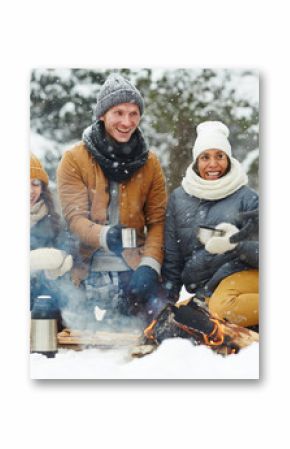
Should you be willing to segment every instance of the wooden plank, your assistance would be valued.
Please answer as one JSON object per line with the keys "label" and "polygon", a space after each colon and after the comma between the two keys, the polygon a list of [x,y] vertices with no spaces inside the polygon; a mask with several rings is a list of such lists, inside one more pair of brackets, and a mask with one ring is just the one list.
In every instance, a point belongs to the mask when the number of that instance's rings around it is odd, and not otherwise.
{"label": "wooden plank", "polygon": [[86,332],[65,330],[59,333],[57,337],[58,344],[61,346],[75,345],[80,346],[114,347],[125,346],[133,346],[139,344],[142,334],[137,334],[122,332],[112,332],[98,331],[94,333]]}

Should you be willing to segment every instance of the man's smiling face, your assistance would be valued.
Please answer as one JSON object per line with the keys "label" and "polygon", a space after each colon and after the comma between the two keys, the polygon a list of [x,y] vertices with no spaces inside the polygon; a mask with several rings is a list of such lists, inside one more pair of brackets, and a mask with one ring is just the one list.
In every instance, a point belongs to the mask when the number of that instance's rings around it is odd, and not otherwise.
{"label": "man's smiling face", "polygon": [[128,142],[138,126],[140,122],[141,118],[139,107],[134,103],[122,103],[111,108],[102,116],[100,118],[104,123],[106,132],[111,137],[118,142],[123,143]]}

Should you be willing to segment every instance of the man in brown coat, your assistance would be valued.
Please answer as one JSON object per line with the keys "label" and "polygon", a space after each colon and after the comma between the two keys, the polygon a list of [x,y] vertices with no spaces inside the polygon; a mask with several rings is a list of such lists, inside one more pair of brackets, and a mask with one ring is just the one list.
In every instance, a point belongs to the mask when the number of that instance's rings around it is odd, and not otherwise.
{"label": "man in brown coat", "polygon": [[[72,233],[79,238],[81,261],[73,268],[73,280],[76,285],[82,284],[85,288],[87,303],[109,311],[131,314],[145,313],[146,319],[150,320],[157,307],[156,298],[163,255],[163,237],[166,202],[165,179],[159,162],[155,154],[148,150],[139,126],[144,107],[143,99],[139,91],[119,74],[113,74],[107,78],[98,95],[96,110],[96,121],[84,131],[81,142],[65,152],[57,171],[58,190],[63,214]],[[125,249],[122,237],[122,228],[134,228],[136,232],[137,248]]]}

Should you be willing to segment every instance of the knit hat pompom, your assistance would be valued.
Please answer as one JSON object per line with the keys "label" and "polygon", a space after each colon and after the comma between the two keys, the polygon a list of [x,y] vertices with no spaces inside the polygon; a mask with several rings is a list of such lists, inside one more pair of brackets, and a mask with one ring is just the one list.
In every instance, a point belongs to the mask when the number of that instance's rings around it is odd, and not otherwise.
{"label": "knit hat pompom", "polygon": [[108,111],[112,107],[122,103],[135,103],[139,107],[141,116],[143,114],[144,106],[144,102],[139,90],[128,81],[119,74],[114,73],[109,76],[101,88],[97,97],[96,114],[96,118],[98,119]]}
{"label": "knit hat pompom", "polygon": [[216,149],[224,151],[231,158],[231,147],[230,143],[228,139],[229,135],[229,130],[227,126],[221,122],[217,121],[207,121],[199,124],[196,129],[197,133],[197,137],[193,149],[193,160],[195,161],[197,158],[203,151],[211,149]]}
{"label": "knit hat pompom", "polygon": [[35,155],[31,154],[30,159],[30,179],[38,179],[48,185],[49,181],[49,178],[47,173],[38,159]]}

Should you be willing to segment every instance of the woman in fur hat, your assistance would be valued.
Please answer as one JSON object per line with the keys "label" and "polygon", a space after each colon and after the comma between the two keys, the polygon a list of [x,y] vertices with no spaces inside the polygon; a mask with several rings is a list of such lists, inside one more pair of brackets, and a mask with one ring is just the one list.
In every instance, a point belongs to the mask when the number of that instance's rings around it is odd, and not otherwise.
{"label": "woman in fur hat", "polygon": [[[171,195],[167,210],[165,232],[165,259],[162,271],[165,286],[172,301],[176,301],[183,283],[189,292],[195,293],[198,298],[206,300],[210,312],[220,318],[245,327],[258,325],[258,243],[257,238],[258,194],[247,186],[248,179],[240,164],[232,155],[228,129],[222,122],[206,121],[197,126],[197,136],[193,149],[193,161],[188,168],[180,186]],[[214,235],[199,228],[203,226],[217,229]]]}
{"label": "woman in fur hat", "polygon": [[31,274],[30,293],[30,307],[33,308],[33,300],[39,295],[49,294],[53,296],[61,307],[65,297],[61,292],[60,286],[57,285],[56,279],[62,276],[72,268],[72,256],[67,254],[65,250],[68,241],[67,236],[61,223],[59,215],[56,213],[51,194],[48,186],[49,180],[48,175],[35,155],[31,155],[30,162],[30,270]]}

